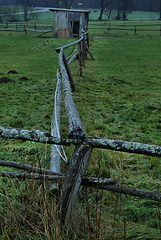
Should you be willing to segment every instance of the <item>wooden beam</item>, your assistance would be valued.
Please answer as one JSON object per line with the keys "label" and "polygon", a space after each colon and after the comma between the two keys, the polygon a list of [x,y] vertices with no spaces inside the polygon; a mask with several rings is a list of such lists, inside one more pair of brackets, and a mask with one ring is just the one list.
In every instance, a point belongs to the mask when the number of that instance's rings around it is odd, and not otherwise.
{"label": "wooden beam", "polygon": [[141,198],[146,199],[152,200],[156,201],[161,202],[161,193],[147,191],[133,188],[127,188],[122,186],[114,185],[105,185],[107,186],[99,184],[98,183],[98,188],[101,189],[110,191],[119,193],[126,194],[132,196]]}
{"label": "wooden beam", "polygon": [[78,70],[79,72],[78,71],[79,76],[82,76],[82,46],[81,41],[78,45]]}
{"label": "wooden beam", "polygon": [[73,47],[73,48],[70,53],[69,52],[67,59],[66,57],[67,62],[71,56],[72,56],[74,51],[76,47],[76,43]]}
{"label": "wooden beam", "polygon": [[41,174],[29,173],[22,173],[14,172],[0,171],[0,177],[18,178],[19,179],[26,180],[24,179],[40,180],[53,180],[57,181],[60,180],[58,181],[62,180],[62,176],[50,175]]}
{"label": "wooden beam", "polygon": [[68,60],[68,66],[76,59],[78,58],[78,51],[77,53],[73,55],[71,59]]}
{"label": "wooden beam", "polygon": [[10,161],[0,160],[0,166],[11,167],[19,169],[25,170],[29,172],[40,174],[55,175],[62,176],[62,174],[60,173],[54,172],[46,169],[35,167],[34,166],[22,163],[14,162],[15,161]]}
{"label": "wooden beam", "polygon": [[88,47],[86,49],[92,60],[95,60]]}
{"label": "wooden beam", "polygon": [[68,63],[66,59],[65,54],[63,54],[63,61],[67,72],[70,84],[70,86],[73,92],[77,91],[76,90],[76,87],[71,73]]}
{"label": "wooden beam", "polygon": [[63,61],[63,55],[64,53],[62,48],[59,55],[59,66],[62,77],[63,87],[64,98],[66,111],[67,113],[69,125],[69,138],[75,138],[84,139],[85,137],[85,133],[82,126],[78,111],[74,102],[70,87],[68,75]]}
{"label": "wooden beam", "polygon": [[38,142],[40,143],[53,144],[61,145],[70,146],[74,141],[76,144],[80,142],[80,140],[74,139],[67,139],[69,140],[64,139],[56,138],[52,136],[48,133],[38,130],[31,130],[16,128],[6,127],[0,126],[0,137],[15,139],[19,139],[20,140]]}
{"label": "wooden beam", "polygon": [[151,156],[160,157],[161,157],[161,146],[145,144],[136,142],[131,142],[118,140],[104,139],[87,138],[85,139],[65,139],[55,138],[50,135],[50,134],[37,130],[30,130],[13,128],[9,128],[0,126],[0,137],[16,139],[24,140],[43,143],[69,146],[72,144],[77,145],[81,143],[86,144],[92,147],[93,148],[99,148],[113,150],[123,152],[133,153]]}
{"label": "wooden beam", "polygon": [[[16,172],[0,171],[0,177],[16,178],[21,179],[30,179],[41,180],[43,175],[43,177],[44,179],[49,180],[58,180],[60,181],[64,179],[65,175],[63,174],[56,173],[46,169],[41,169],[27,165],[27,169],[24,163],[17,163],[8,161],[4,161],[4,162],[2,165],[2,166],[18,168],[19,169],[26,170],[30,172],[31,172],[31,168],[33,169],[37,169],[37,173],[36,171],[31,173],[20,173]],[[81,184],[82,185],[86,187],[99,187],[99,184],[101,184],[101,186],[111,185],[116,184],[116,181],[112,179],[104,178],[85,177],[83,177]],[[0,164],[2,160],[0,160]],[[35,179],[34,177],[35,175]],[[48,177],[49,176],[51,177]]]}
{"label": "wooden beam", "polygon": [[[114,192],[120,193],[136,197],[138,197],[143,199],[147,199],[159,202],[161,202],[161,193],[154,192],[142,190],[134,188],[127,188],[122,186],[116,185],[114,180],[110,179],[88,178],[86,177],[82,179],[81,185],[82,185],[86,187],[90,187],[98,189],[101,189]],[[8,172],[0,171],[0,177],[17,178],[23,180],[27,179],[38,180],[49,180],[53,181],[53,180],[57,181],[61,181],[64,179],[64,175],[60,176],[50,175],[42,174],[26,173]]]}
{"label": "wooden beam", "polygon": [[83,40],[82,36],[80,39],[76,41],[66,45],[64,45],[60,47],[56,48],[56,52],[60,52],[62,50],[60,49],[65,49],[75,45],[79,43]]}
{"label": "wooden beam", "polygon": [[111,185],[116,184],[116,181],[112,179],[104,178],[87,177],[83,177],[81,184],[84,186],[94,187],[97,188],[97,187],[99,188],[101,186]]}
{"label": "wooden beam", "polygon": [[62,187],[62,195],[59,204],[58,208],[62,210],[62,214],[61,218],[63,222],[68,220],[70,216],[70,214],[74,205],[75,200],[84,174],[90,157],[91,153],[92,150],[90,146],[81,144],[81,145],[76,146],[74,153],[70,162],[69,167],[65,175],[65,176]]}
{"label": "wooden beam", "polygon": [[[57,82],[55,94],[54,107],[52,119],[51,126],[51,134],[53,137],[60,138],[60,124],[61,106],[61,77],[59,71],[57,73]],[[61,159],[60,154],[61,150],[61,146],[51,144],[50,163],[50,169],[51,171],[61,173]],[[57,189],[58,187],[56,183],[52,183],[54,184],[51,184],[50,189]]]}
{"label": "wooden beam", "polygon": [[135,142],[121,141],[119,140],[103,139],[86,138],[84,142],[94,148],[97,148],[106,149],[118,151],[131,153],[147,155],[152,156],[161,157],[161,146],[152,145]]}

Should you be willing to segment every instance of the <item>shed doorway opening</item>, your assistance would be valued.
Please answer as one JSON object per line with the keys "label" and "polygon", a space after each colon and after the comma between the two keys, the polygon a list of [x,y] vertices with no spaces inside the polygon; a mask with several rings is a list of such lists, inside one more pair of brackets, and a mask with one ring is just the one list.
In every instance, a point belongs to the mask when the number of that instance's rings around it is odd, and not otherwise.
{"label": "shed doorway opening", "polygon": [[80,23],[79,21],[72,21],[71,23],[72,33],[73,37],[79,37],[79,33]]}

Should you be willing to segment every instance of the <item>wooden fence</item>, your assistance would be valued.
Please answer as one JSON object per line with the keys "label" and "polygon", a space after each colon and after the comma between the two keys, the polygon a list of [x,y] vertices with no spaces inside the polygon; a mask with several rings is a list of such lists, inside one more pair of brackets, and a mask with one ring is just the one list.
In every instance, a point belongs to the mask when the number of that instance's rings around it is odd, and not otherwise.
{"label": "wooden fence", "polygon": [[[116,24],[105,24],[101,23],[103,24],[89,24],[90,28],[91,29],[102,29],[107,30],[107,32],[108,34],[112,32],[119,32],[117,31],[126,32],[133,32],[135,35],[142,32],[158,32],[160,35],[161,37],[161,24],[150,24],[146,25],[140,24],[122,24],[114,25]],[[96,27],[97,25],[97,28]]]}
{"label": "wooden fence", "polygon": [[52,23],[42,23],[44,24],[33,22],[35,23],[25,22],[26,23],[17,22],[15,23],[9,22],[5,23],[0,23],[0,31],[8,31],[21,32],[25,32],[27,34],[28,31],[36,32],[40,34],[41,35],[46,34],[44,33],[54,32],[54,24]]}
{"label": "wooden fence", "polygon": [[[101,23],[97,24],[93,23],[89,23],[89,28],[95,30],[101,29],[107,31],[108,34],[112,32],[120,32],[118,31],[125,32],[133,32],[135,35],[140,33],[143,32],[158,32],[161,36],[161,24],[147,24],[149,25],[144,24],[138,25],[140,24],[117,24],[117,25],[109,23],[110,24],[105,23]],[[5,23],[0,23],[0,31],[8,31],[21,32],[25,32],[26,34],[29,32],[34,32],[40,34],[37,36],[40,36],[44,34],[52,32],[54,33],[54,24],[50,22],[48,23],[42,23],[44,24],[34,22],[34,23],[27,22],[25,23],[18,22],[14,23],[9,22]]]}
{"label": "wooden fence", "polygon": [[[81,122],[81,120],[72,96],[72,90],[75,91],[75,86],[69,66],[74,59],[78,59],[78,66],[79,74],[82,75],[82,67],[89,54],[92,59],[94,59],[89,50],[88,32],[82,31],[82,34],[78,40],[70,44],[60,47],[56,49],[59,55],[59,68],[57,72],[57,84],[55,94],[55,101],[50,134],[37,130],[30,130],[4,127],[0,126],[0,137],[6,138],[10,138],[43,143],[51,145],[50,166],[50,170],[42,169],[21,163],[0,160],[0,166],[14,167],[18,169],[22,169],[28,171],[29,173],[18,173],[0,171],[0,177],[7,177],[23,179],[48,179],[52,181],[51,189],[60,187],[57,184],[60,180],[63,181],[61,189],[61,194],[57,208],[61,214],[61,219],[62,223],[68,220],[74,204],[80,185],[88,187],[98,188],[110,191],[117,192],[161,202],[161,193],[151,192],[143,190],[123,187],[118,185],[114,179],[84,177],[84,176],[93,148],[109,149],[116,151],[147,155],[157,157],[161,157],[161,146],[150,145],[141,143],[107,139],[87,138]],[[69,124],[69,134],[67,139],[62,139],[60,135],[60,126],[61,104],[61,89],[63,85],[63,91],[65,106]],[[75,148],[71,159],[69,163],[64,151],[63,146],[69,146],[74,144]],[[60,165],[61,161],[61,157],[68,164],[68,168],[65,174],[62,174]],[[65,56],[64,50],[71,47],[72,49],[68,57]]]}

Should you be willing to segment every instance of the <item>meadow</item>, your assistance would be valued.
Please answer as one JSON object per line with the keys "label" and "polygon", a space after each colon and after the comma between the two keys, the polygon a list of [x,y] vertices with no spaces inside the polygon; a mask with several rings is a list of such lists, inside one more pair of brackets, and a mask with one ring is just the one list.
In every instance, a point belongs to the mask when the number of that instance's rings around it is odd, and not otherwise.
{"label": "meadow", "polygon": [[[108,34],[106,30],[96,26],[97,30],[89,27],[90,49],[95,60],[88,59],[83,68],[83,77],[78,76],[77,62],[72,63],[71,68],[77,90],[73,95],[87,136],[99,138],[107,138],[125,140],[158,145],[161,145],[161,70],[160,66],[161,58],[161,37],[155,32],[146,32],[135,35],[131,33],[117,32]],[[44,181],[34,182],[26,180],[22,182],[16,180],[4,178],[0,180],[0,229],[1,239],[85,239],[107,239],[138,239],[146,240],[161,239],[161,204],[156,202],[100,190],[88,189],[81,187],[70,224],[61,229],[59,225],[59,220],[55,213],[56,200],[49,190],[49,183]],[[40,129],[49,133],[54,103],[54,94],[56,83],[56,73],[58,66],[58,56],[54,48],[73,41],[73,39],[56,39],[50,35],[38,39],[35,33],[29,33],[26,37],[24,33],[0,32],[0,50],[1,54],[0,63],[0,125],[28,129]],[[87,170],[86,176],[113,178],[119,184],[123,186],[159,192],[161,191],[161,163],[159,158],[117,152],[105,150],[93,150]],[[50,162],[50,146],[29,142],[25,142],[14,140],[0,139],[0,159],[27,163],[42,167],[49,168]],[[68,135],[68,124],[64,108],[62,104],[61,129],[61,134],[65,139]],[[72,157],[73,147],[66,147],[65,150],[69,159]],[[66,171],[66,166],[62,162],[62,171]],[[10,70],[16,70],[17,74],[9,73]],[[10,79],[10,81],[3,82],[1,78]],[[2,170],[9,170],[3,166]],[[47,15],[43,14],[48,21]]]}

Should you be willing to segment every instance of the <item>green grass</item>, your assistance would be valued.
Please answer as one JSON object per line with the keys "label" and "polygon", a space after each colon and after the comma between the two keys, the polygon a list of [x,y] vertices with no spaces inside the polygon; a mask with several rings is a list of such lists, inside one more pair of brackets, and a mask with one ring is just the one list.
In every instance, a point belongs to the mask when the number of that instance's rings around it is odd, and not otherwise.
{"label": "green grass", "polygon": [[[87,136],[102,138],[109,138],[161,145],[161,106],[160,102],[161,96],[161,72],[160,65],[161,59],[160,54],[161,48],[159,35],[147,32],[136,35],[117,32],[109,34],[98,27],[98,30],[90,30],[90,49],[96,61],[88,60],[85,64],[82,77],[77,76],[77,61],[71,65],[71,69],[77,89],[74,98]],[[0,232],[3,239],[24,239],[132,239],[161,239],[160,204],[150,201],[98,190],[86,189],[82,188],[79,194],[73,216],[66,237],[64,238],[55,220],[54,208],[51,197],[48,192],[48,184],[43,183],[21,182],[3,178],[0,183]],[[1,54],[0,63],[0,73],[4,73],[0,77],[7,77],[14,81],[7,83],[0,83],[0,125],[30,129],[39,129],[50,133],[50,126],[54,102],[54,92],[56,84],[56,73],[58,66],[58,56],[54,49],[74,39],[58,39],[49,37],[37,38],[35,33],[31,33],[27,36],[23,33],[8,33],[0,32],[0,41]],[[160,159],[151,157],[100,150],[93,150],[86,174],[90,176],[110,177],[116,179],[118,183],[125,186],[160,192],[161,188],[160,173]],[[50,148],[42,144],[12,140],[0,139],[0,159],[17,161],[49,168]],[[66,138],[68,134],[68,125],[64,107],[62,107],[61,126],[61,135]],[[70,160],[74,148],[67,147],[66,152]],[[14,75],[8,74],[8,70],[15,70],[20,74]],[[29,80],[19,80],[25,75]],[[67,168],[62,163],[63,171]]]}

